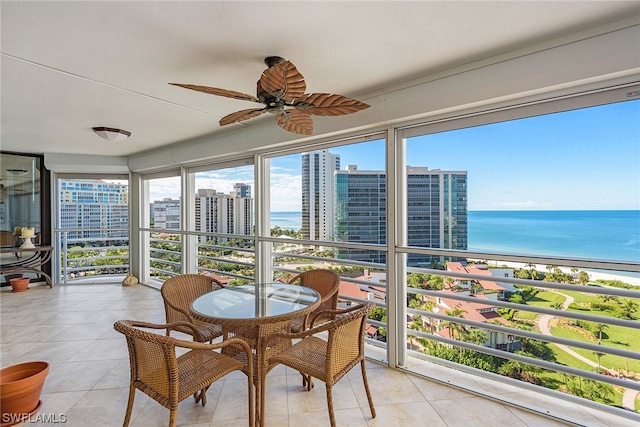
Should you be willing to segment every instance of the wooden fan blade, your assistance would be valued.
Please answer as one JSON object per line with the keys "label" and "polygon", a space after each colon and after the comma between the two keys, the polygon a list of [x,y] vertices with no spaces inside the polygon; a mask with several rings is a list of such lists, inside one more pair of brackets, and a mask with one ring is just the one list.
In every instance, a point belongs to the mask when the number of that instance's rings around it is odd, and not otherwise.
{"label": "wooden fan blade", "polygon": [[303,110],[310,114],[324,116],[336,116],[350,114],[369,108],[370,105],[360,101],[340,95],[324,93],[313,93],[311,94],[306,94],[295,101],[293,105],[295,108]]}
{"label": "wooden fan blade", "polygon": [[297,98],[303,96],[306,90],[306,84],[302,75],[297,69],[294,64],[289,61],[285,61],[281,63],[272,66],[264,70],[258,85],[265,91],[276,98],[291,102]]}
{"label": "wooden fan blade", "polygon": [[305,112],[297,110],[288,110],[276,115],[276,123],[285,130],[294,133],[306,135],[312,135],[313,129],[313,122],[309,114]]}
{"label": "wooden fan blade", "polygon": [[186,84],[172,83],[168,83],[171,85],[177,86],[188,89],[209,94],[221,96],[231,98],[250,101],[259,102],[259,99],[255,96],[239,92],[223,89],[212,87],[196,85]]}
{"label": "wooden fan blade", "polygon": [[219,123],[221,126],[246,120],[259,116],[263,114],[267,111],[265,107],[261,109],[250,109],[238,111],[230,114],[222,118]]}

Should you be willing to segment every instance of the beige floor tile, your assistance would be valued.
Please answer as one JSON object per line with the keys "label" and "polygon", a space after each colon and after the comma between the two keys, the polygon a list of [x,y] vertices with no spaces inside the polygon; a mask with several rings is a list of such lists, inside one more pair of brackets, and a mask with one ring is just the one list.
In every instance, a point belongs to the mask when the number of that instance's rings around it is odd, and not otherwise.
{"label": "beige floor tile", "polygon": [[528,427],[525,423],[501,403],[496,402],[478,397],[469,397],[453,400],[440,400],[429,402],[448,427],[458,427],[481,426],[486,426],[489,419],[492,426]]}
{"label": "beige floor tile", "polygon": [[105,334],[105,332],[112,328],[112,326],[108,324],[95,324],[82,322],[77,324],[74,324],[52,337],[50,341],[63,341],[67,342],[79,340],[96,340]]}
{"label": "beige floor tile", "polygon": [[[424,398],[418,389],[406,374],[398,371],[375,369],[367,370],[367,376],[372,396],[374,402],[384,402],[388,404],[420,402],[425,402]],[[360,372],[356,371],[352,371],[349,376],[351,383],[360,406],[368,405],[366,394],[362,381]]]}
{"label": "beige floor tile", "polygon": [[524,410],[513,407],[509,407],[508,409],[524,422],[527,426],[532,427],[537,427],[543,425],[546,427],[564,427],[568,425],[575,425],[557,419],[551,418],[541,419],[539,414]]}
{"label": "beige floor tile", "polygon": [[[80,426],[83,422],[85,426],[95,425],[106,426],[122,426],[122,422],[124,418],[128,397],[128,388],[116,388],[118,389],[92,390],[88,392],[70,409],[66,413],[68,421],[65,425]],[[136,416],[142,408],[144,401],[138,403],[134,401],[133,416]]]}
{"label": "beige floor tile", "polygon": [[[426,402],[419,403],[416,402],[412,403],[401,403],[376,405],[377,418],[371,419],[369,413],[367,416],[368,426],[373,427],[402,426],[416,426],[445,427],[447,426],[434,409]],[[485,426],[497,425],[499,424],[485,424]]]}
{"label": "beige floor tile", "polygon": [[248,384],[246,376],[242,374],[242,378],[236,379],[231,379],[227,377],[213,384],[207,393],[207,406],[211,405],[215,412],[210,420],[217,421],[227,421],[237,419],[243,419],[248,421],[249,417],[248,397]]}
{"label": "beige floor tile", "polygon": [[58,364],[53,363],[50,368],[50,372],[44,384],[43,392],[47,393],[56,392],[85,391],[91,390],[98,382],[102,381],[105,377],[115,366],[119,360],[105,360],[103,361],[90,361],[66,362]]}
{"label": "beige floor tile", "polygon": [[92,343],[92,340],[77,341],[72,341],[42,342],[38,347],[26,352],[19,357],[23,361],[43,360],[48,362],[53,366],[67,361]]}
{"label": "beige floor tile", "polygon": [[453,400],[472,396],[472,394],[451,386],[445,385],[438,382],[429,380],[416,376],[412,376],[410,379],[425,398],[427,401],[442,400]]}
{"label": "beige floor tile", "polygon": [[101,360],[113,359],[118,360],[128,357],[128,351],[125,345],[123,345],[125,341],[122,339],[102,339],[100,340],[95,340],[90,344],[76,354],[76,355],[69,359],[70,362],[80,361]]}
{"label": "beige floor tile", "polygon": [[276,375],[272,376],[270,372],[266,379],[266,384],[265,403],[267,418],[280,415],[286,415],[290,410],[288,399],[288,392],[289,390],[287,381],[288,377],[284,375]]}
{"label": "beige floor tile", "polygon": [[[15,294],[0,288],[0,360],[3,367],[23,361],[48,360],[51,368],[41,398],[43,403],[40,413],[50,416],[64,414],[67,426],[122,426],[126,406],[130,373],[127,348],[123,336],[113,329],[114,321],[128,318],[164,324],[164,307],[158,290],[143,286],[127,288],[117,284],[66,285],[53,287],[34,286],[27,293]],[[477,377],[441,366],[410,359],[412,369],[439,380],[435,381],[398,370],[391,370],[384,364],[368,360],[366,366],[377,415],[372,420],[358,365],[333,388],[335,414],[338,426],[412,426],[483,427],[492,425],[536,427],[561,426],[562,422],[446,385],[455,384],[487,396],[503,397],[508,401],[524,401],[572,420],[581,419],[581,425],[611,427],[634,427],[638,423],[560,399]],[[312,392],[303,390],[299,373],[283,366],[276,366],[267,377],[265,423],[267,427],[328,426],[329,420],[324,383],[316,380]],[[248,425],[246,375],[233,373],[212,385],[207,394],[208,402],[205,408],[190,398],[180,403],[178,425],[194,427],[235,427]],[[167,426],[169,411],[139,391],[136,396],[131,426]],[[367,346],[367,354],[378,360],[386,359],[383,349]],[[27,425],[48,426],[52,424],[40,421]]]}

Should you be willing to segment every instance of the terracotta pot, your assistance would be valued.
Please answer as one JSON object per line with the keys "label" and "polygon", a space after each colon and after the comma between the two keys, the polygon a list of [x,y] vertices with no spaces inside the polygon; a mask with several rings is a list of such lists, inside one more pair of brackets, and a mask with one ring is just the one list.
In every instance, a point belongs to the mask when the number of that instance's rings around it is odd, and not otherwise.
{"label": "terracotta pot", "polygon": [[10,284],[12,288],[13,292],[24,292],[28,290],[28,287],[30,282],[30,278],[24,278],[20,277],[22,278],[14,278],[10,279]]}
{"label": "terracotta pot", "polygon": [[0,406],[2,413],[2,427],[9,426],[29,420],[29,415],[35,413],[39,408],[41,403],[39,399],[41,394],[45,379],[49,371],[49,363],[41,361],[29,362],[13,365],[0,370]]}

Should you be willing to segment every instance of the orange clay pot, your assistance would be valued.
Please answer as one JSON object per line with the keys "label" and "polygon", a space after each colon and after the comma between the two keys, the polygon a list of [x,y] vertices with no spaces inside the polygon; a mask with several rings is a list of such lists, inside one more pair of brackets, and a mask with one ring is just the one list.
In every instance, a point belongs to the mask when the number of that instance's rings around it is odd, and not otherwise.
{"label": "orange clay pot", "polygon": [[11,279],[10,280],[10,284],[13,292],[27,292],[30,281],[30,278],[13,278]]}
{"label": "orange clay pot", "polygon": [[0,406],[2,413],[0,421],[2,427],[10,426],[28,420],[30,415],[35,413],[41,405],[40,398],[45,379],[49,371],[49,363],[41,361],[35,361],[18,364],[7,367],[0,370]]}

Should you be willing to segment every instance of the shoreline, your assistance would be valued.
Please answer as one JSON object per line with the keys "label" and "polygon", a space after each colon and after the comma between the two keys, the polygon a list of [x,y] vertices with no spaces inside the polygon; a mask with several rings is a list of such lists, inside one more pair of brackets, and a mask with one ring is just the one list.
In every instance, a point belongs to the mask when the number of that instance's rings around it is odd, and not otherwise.
{"label": "shoreline", "polygon": [[[578,271],[584,271],[588,273],[591,281],[602,280],[617,280],[635,286],[640,286],[640,273],[635,273],[631,272],[628,274],[635,274],[634,276],[625,274],[606,271],[594,269],[583,268]],[[506,262],[501,262],[500,265],[504,265],[510,268],[527,268],[524,263]],[[537,265],[533,268],[540,273],[547,273],[546,265]],[[571,267],[558,267],[566,274],[571,274]]]}

